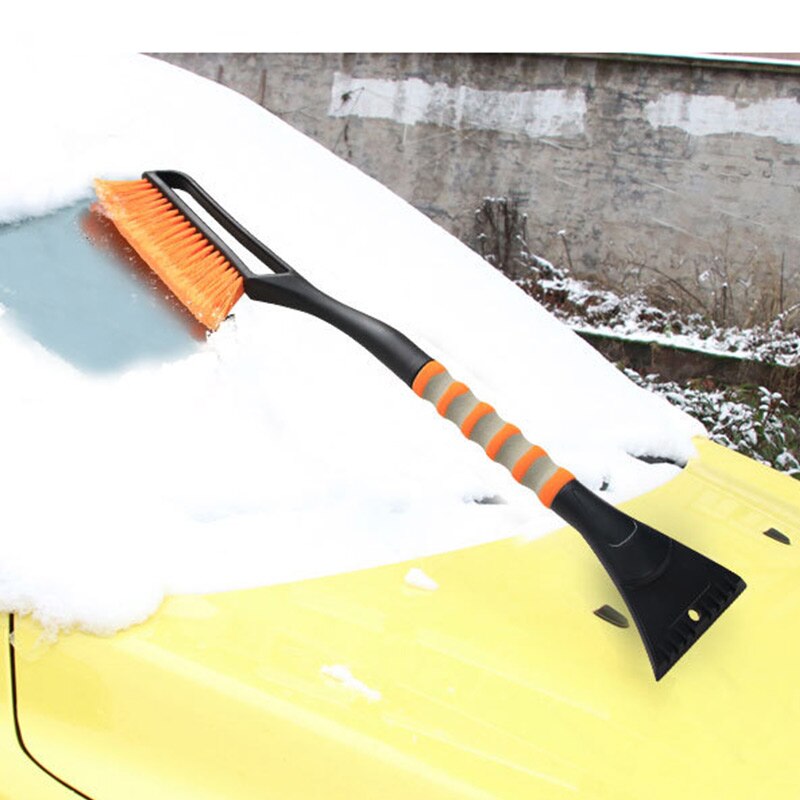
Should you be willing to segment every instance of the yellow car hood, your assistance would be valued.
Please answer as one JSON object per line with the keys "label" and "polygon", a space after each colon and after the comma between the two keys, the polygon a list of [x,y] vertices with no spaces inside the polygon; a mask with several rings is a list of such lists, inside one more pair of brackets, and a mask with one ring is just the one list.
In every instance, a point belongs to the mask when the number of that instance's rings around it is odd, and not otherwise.
{"label": "yellow car hood", "polygon": [[[698,456],[675,480],[625,505],[625,510],[741,574],[749,588],[658,684],[634,627],[618,628],[591,613],[605,603],[625,612],[615,588],[580,537],[568,528],[531,542],[510,539],[406,563],[256,590],[170,598],[150,621],[107,639],[74,633],[49,644],[30,620],[14,619],[14,647],[2,657],[13,667],[20,741],[33,760],[87,797],[124,799],[291,798],[538,798],[786,798],[798,796],[796,753],[800,739],[800,569],[800,483],[701,439]],[[439,584],[437,590],[416,589],[403,581],[410,567],[419,567]],[[793,540],[789,546],[762,534],[774,527]]]}

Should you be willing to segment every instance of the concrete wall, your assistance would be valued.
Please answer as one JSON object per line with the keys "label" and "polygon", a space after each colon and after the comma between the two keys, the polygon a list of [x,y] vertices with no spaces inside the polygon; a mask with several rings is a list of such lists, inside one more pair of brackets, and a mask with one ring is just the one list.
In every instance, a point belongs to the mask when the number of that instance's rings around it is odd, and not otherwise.
{"label": "concrete wall", "polygon": [[800,67],[727,63],[686,59],[556,55],[402,54],[167,54],[160,57],[240,91],[393,189],[458,237],[474,245],[475,211],[484,196],[513,196],[527,214],[530,249],[551,261],[564,264],[568,250],[575,272],[626,287],[651,284],[690,307],[705,308],[740,324],[764,318],[800,300]]}

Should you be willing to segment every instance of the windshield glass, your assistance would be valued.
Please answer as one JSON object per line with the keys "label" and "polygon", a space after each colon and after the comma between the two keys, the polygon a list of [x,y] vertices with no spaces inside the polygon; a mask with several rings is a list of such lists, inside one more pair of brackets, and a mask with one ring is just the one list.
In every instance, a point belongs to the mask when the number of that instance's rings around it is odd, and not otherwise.
{"label": "windshield glass", "polygon": [[0,226],[0,303],[6,311],[0,324],[15,326],[82,371],[96,373],[117,371],[142,360],[171,360],[194,352],[205,338],[203,330],[177,302],[153,272],[139,258],[106,218],[83,202],[39,218]]}

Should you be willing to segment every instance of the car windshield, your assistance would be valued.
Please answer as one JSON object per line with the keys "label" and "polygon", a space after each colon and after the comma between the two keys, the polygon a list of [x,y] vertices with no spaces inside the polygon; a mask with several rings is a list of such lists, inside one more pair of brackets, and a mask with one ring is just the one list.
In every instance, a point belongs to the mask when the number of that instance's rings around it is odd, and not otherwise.
{"label": "car windshield", "polygon": [[0,226],[0,304],[5,310],[2,325],[11,324],[82,371],[93,373],[115,372],[144,360],[171,360],[194,352],[205,338],[203,330],[177,302],[151,270],[138,257],[106,218],[83,202],[41,217]]}

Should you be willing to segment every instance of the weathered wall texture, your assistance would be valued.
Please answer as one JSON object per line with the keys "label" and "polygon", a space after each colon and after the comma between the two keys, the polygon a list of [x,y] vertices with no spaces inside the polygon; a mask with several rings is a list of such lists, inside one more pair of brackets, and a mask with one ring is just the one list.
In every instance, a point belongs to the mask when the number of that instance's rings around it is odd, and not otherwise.
{"label": "weathered wall texture", "polygon": [[515,197],[527,214],[530,249],[551,261],[564,263],[567,249],[576,272],[631,287],[654,281],[691,307],[719,312],[723,303],[728,323],[761,320],[800,299],[800,68],[727,64],[675,59],[543,55],[393,54],[176,54],[159,56],[240,91],[381,181],[466,242],[473,243],[475,210],[486,195]]}

